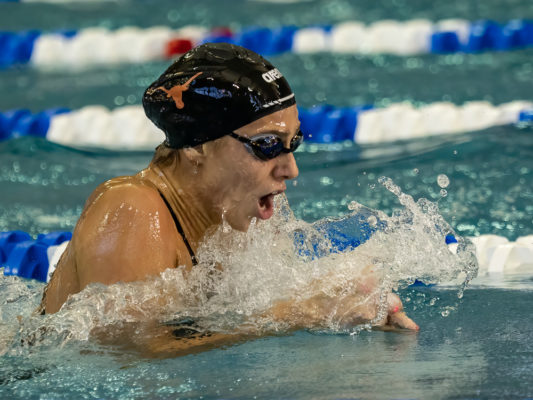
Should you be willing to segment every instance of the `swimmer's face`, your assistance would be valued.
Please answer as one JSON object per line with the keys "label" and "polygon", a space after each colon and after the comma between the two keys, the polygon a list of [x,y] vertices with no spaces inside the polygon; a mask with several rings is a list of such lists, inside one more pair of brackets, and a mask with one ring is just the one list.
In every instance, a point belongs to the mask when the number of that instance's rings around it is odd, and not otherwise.
{"label": "swimmer's face", "polygon": [[[224,136],[206,146],[204,159],[202,165],[203,198],[208,204],[209,209],[221,216],[236,230],[247,231],[252,218],[267,219],[273,215],[273,198],[286,190],[286,180],[296,178],[299,173],[293,153],[283,153],[272,159],[265,161],[260,159],[255,155],[240,141],[229,136]],[[266,116],[234,131],[238,135],[249,138],[271,134],[278,135],[282,140],[285,147],[289,149],[291,140],[298,132],[300,124],[296,105]]]}

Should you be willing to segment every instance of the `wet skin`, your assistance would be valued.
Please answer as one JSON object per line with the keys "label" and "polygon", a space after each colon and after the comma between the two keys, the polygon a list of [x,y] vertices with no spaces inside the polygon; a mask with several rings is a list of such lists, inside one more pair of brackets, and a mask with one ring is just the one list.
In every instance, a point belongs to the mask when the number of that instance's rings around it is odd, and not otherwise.
{"label": "wet skin", "polygon": [[[293,154],[283,154],[269,161],[263,161],[250,154],[243,144],[228,136],[197,147],[180,150],[179,155],[168,165],[152,164],[134,176],[114,178],[100,185],[89,198],[74,231],[73,236],[47,288],[43,306],[48,314],[58,311],[69,295],[80,291],[92,282],[107,284],[136,281],[158,274],[166,269],[184,265],[189,269],[193,266],[188,251],[160,194],[166,198],[180,222],[186,237],[194,251],[207,231],[221,224],[223,218],[235,229],[246,231],[253,217],[260,217],[265,208],[261,200],[265,195],[282,192],[285,188],[285,180],[294,178],[299,174]],[[250,137],[267,132],[276,132],[288,147],[299,126],[296,105],[257,120],[237,130],[239,134]]]}
{"label": "wet skin", "polygon": [[[69,296],[82,290],[88,285],[95,282],[109,284],[142,280],[150,276],[156,276],[166,269],[184,265],[188,271],[192,266],[191,257],[170,213],[161,196],[165,197],[176,215],[194,252],[206,232],[226,221],[236,230],[246,231],[253,218],[269,218],[272,214],[272,198],[286,189],[285,181],[299,175],[293,154],[284,154],[267,161],[258,160],[242,143],[228,135],[200,146],[179,150],[179,156],[164,164],[151,164],[136,175],[114,178],[98,186],[87,201],[69,244],[46,290],[42,305],[48,314],[57,312]],[[300,127],[296,105],[264,117],[236,130],[237,134],[250,138],[267,133],[280,135],[286,148]],[[280,303],[271,311],[274,318],[294,318],[294,310],[298,309],[298,318],[293,327],[312,326],[316,318],[311,316],[305,321],[306,309],[322,309],[326,312],[327,305],[318,295],[304,302]],[[389,316],[377,325],[413,329],[419,329],[401,310],[401,301],[391,295]],[[358,322],[367,314],[361,313],[360,317],[355,316],[352,322]],[[218,342],[217,338],[212,336],[204,340]]]}

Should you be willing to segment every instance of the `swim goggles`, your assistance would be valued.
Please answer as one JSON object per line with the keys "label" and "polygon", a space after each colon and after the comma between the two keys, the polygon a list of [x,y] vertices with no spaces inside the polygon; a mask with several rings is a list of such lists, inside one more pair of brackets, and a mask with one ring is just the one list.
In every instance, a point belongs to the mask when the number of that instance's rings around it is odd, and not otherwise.
{"label": "swim goggles", "polygon": [[284,153],[290,153],[295,151],[303,141],[303,133],[299,129],[297,133],[291,140],[289,148],[285,148],[282,140],[278,135],[272,134],[268,134],[256,136],[250,139],[251,138],[244,137],[232,132],[229,135],[245,144],[245,145],[255,156],[264,161],[270,160]]}

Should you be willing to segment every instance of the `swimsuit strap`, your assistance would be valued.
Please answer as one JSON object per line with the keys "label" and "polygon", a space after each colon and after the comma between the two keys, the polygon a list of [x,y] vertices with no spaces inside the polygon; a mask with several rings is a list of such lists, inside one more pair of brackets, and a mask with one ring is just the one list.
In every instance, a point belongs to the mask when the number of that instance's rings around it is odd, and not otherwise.
{"label": "swimsuit strap", "polygon": [[175,223],[178,233],[180,234],[187,248],[192,260],[193,266],[197,265],[198,263],[197,259],[186,237],[182,227],[178,219],[170,205],[166,199],[160,191],[159,193],[161,197],[165,203],[171,214]]}

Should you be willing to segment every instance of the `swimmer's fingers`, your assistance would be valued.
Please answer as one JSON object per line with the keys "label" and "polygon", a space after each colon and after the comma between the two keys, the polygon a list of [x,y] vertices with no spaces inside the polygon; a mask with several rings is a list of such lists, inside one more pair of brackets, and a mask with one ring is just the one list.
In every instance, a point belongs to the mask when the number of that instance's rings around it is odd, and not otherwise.
{"label": "swimmer's fingers", "polygon": [[420,327],[410,318],[409,318],[403,310],[403,305],[399,296],[393,293],[389,293],[387,298],[388,308],[388,315],[373,328],[375,329],[389,331],[405,330],[418,331]]}
{"label": "swimmer's fingers", "polygon": [[405,329],[409,330],[418,331],[419,327],[416,323],[403,312],[403,305],[399,296],[393,293],[389,293],[387,298],[388,302],[388,316],[386,320],[385,326],[389,327],[390,330],[397,329]]}
{"label": "swimmer's fingers", "polygon": [[390,314],[387,319],[387,323],[381,327],[384,330],[404,330],[419,331],[419,326],[410,318],[402,310],[393,314]]}

